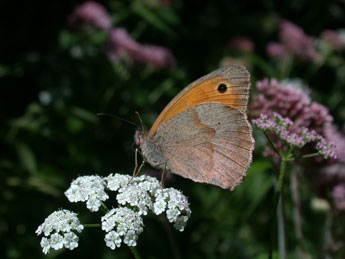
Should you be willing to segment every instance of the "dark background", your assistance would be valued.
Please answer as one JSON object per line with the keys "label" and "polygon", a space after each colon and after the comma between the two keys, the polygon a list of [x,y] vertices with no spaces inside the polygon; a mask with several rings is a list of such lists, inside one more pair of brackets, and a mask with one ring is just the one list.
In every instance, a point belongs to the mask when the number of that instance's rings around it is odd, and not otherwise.
{"label": "dark background", "polygon": [[[0,163],[0,258],[132,258],[126,245],[114,251],[105,246],[101,229],[87,229],[81,234],[78,248],[72,251],[62,250],[43,256],[35,230],[51,212],[59,208],[65,208],[78,212],[84,223],[98,223],[100,213],[90,214],[83,204],[69,204],[63,194],[73,179],[80,175],[98,174],[104,176],[110,173],[131,173],[134,165],[134,155],[132,145],[135,128],[124,122],[107,117],[96,117],[98,112],[107,112],[139,123],[134,111],[139,111],[148,129],[165,105],[187,84],[218,67],[223,58],[230,57],[245,61],[252,75],[253,93],[255,93],[255,82],[265,77],[281,77],[275,63],[266,54],[266,43],[278,40],[278,20],[285,19],[292,21],[313,37],[319,37],[322,30],[344,28],[345,2],[296,0],[290,1],[173,1],[166,3],[155,1],[100,1],[112,16],[113,26],[125,27],[129,32],[138,31],[137,41],[166,47],[172,51],[178,65],[171,69],[159,69],[141,64],[111,63],[104,52],[105,34],[98,31],[85,35],[70,28],[66,18],[82,1],[17,1],[1,0],[0,31],[2,35],[0,42],[0,113],[1,154]],[[245,181],[233,192],[192,182],[174,175],[166,185],[182,190],[191,203],[192,215],[184,232],[180,233],[158,217],[150,216],[145,219],[145,228],[138,241],[138,249],[144,258],[266,258],[268,247],[269,211],[271,207],[274,176],[274,168],[270,159],[263,157],[259,141],[254,157],[254,162]],[[342,126],[345,121],[344,87],[345,67],[342,52],[339,56],[341,62],[334,65],[324,64],[310,77],[307,73],[313,64],[306,62],[296,62],[289,76],[302,78],[312,90],[312,97],[329,108],[337,125]],[[312,209],[311,202],[318,197],[305,179],[302,188],[304,243],[311,258],[323,258],[324,238],[330,211]],[[226,47],[228,41],[237,36],[245,36],[252,39],[256,49],[251,53],[233,52]],[[286,216],[288,257],[294,259],[296,240],[292,228],[294,219],[287,203]],[[80,57],[74,57],[71,53],[76,45],[85,53]],[[331,253],[334,258],[343,258],[345,253],[344,248]],[[336,91],[331,87],[338,79],[341,87]],[[149,12],[136,12],[136,5]],[[49,96],[49,102],[41,101],[44,96]]]}

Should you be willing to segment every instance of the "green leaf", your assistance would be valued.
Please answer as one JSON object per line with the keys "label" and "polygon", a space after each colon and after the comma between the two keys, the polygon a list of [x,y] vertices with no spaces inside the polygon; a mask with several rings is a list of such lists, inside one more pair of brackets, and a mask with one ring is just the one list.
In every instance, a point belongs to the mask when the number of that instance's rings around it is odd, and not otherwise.
{"label": "green leaf", "polygon": [[21,144],[17,143],[16,146],[17,154],[21,164],[30,174],[34,175],[37,171],[37,165],[35,156],[31,148],[25,144]]}
{"label": "green leaf", "polygon": [[150,9],[144,6],[137,2],[132,3],[132,8],[133,12],[142,17],[146,22],[150,23],[150,24],[171,37],[175,37],[176,33],[170,28],[168,24],[163,21],[157,14]]}

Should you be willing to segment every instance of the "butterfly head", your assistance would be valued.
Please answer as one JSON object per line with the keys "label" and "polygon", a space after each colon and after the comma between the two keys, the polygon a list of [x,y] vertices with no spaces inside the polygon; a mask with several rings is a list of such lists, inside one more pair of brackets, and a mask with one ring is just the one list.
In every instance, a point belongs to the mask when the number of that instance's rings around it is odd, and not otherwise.
{"label": "butterfly head", "polygon": [[142,129],[138,129],[136,132],[134,137],[136,145],[138,145],[140,148],[141,146],[142,145],[144,140],[145,140],[147,133],[146,131]]}

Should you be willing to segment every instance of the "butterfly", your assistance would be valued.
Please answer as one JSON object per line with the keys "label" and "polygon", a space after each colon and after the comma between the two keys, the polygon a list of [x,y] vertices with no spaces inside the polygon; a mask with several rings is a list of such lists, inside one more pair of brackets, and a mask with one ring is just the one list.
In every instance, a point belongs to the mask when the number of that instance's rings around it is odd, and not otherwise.
{"label": "butterfly", "polygon": [[252,134],[252,128],[247,118],[247,106],[250,90],[250,74],[244,66],[238,65],[232,65],[217,69],[213,72],[198,79],[182,90],[165,108],[154,123],[149,131],[138,129],[135,134],[135,141],[145,162],[158,169],[167,170],[173,173],[197,182],[211,184],[227,189],[233,190],[244,179],[247,170],[252,160],[252,154],[255,143]]}

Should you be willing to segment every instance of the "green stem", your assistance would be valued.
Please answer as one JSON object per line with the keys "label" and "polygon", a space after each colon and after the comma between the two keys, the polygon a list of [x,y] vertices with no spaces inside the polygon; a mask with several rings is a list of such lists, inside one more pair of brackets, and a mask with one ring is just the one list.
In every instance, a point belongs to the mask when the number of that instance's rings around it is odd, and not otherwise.
{"label": "green stem", "polygon": [[296,159],[301,159],[313,157],[321,155],[317,152],[318,153],[313,153],[305,155],[300,156],[295,158]]}
{"label": "green stem", "polygon": [[141,257],[138,252],[136,248],[131,246],[132,247],[129,247],[135,259],[141,259]]}
{"label": "green stem", "polygon": [[97,223],[93,224],[83,224],[84,227],[99,227],[102,225],[100,224]]}
{"label": "green stem", "polygon": [[264,134],[270,144],[275,152],[277,153],[279,157],[283,157],[282,156],[278,150],[276,148],[273,142],[266,132],[264,130],[263,132]]}
{"label": "green stem", "polygon": [[101,201],[101,205],[103,209],[106,213],[110,211],[109,210],[105,204]]}
{"label": "green stem", "polygon": [[276,231],[276,214],[277,212],[278,204],[283,186],[285,171],[286,171],[287,161],[285,157],[282,157],[281,160],[280,171],[279,173],[278,184],[275,190],[274,196],[273,201],[274,199],[274,204],[271,213],[272,222],[271,227],[270,247],[269,250],[269,259],[272,259],[273,253],[273,249],[275,241]]}

